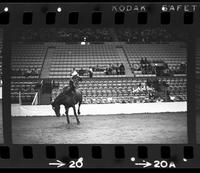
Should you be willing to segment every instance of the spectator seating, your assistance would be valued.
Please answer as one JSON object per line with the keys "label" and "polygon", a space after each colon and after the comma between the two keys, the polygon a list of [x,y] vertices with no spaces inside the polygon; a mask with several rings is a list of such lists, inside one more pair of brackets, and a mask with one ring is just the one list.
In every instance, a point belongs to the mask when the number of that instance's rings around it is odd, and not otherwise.
{"label": "spectator seating", "polygon": [[[127,78],[121,77],[123,78],[102,78],[86,79],[80,82],[80,88],[83,94],[83,103],[87,104],[88,103],[94,103],[98,104],[109,103],[126,103],[145,102],[148,98],[147,94],[143,92],[137,93],[133,93],[133,88],[137,87],[140,83],[144,83],[148,79],[142,78]],[[19,100],[19,90],[21,93],[22,103],[30,104],[33,100],[35,94],[34,87],[37,82],[36,80],[34,81],[13,81],[11,85],[11,95],[12,103],[17,103]],[[187,83],[185,77],[177,77],[173,78],[163,78],[163,80],[167,82],[170,86],[169,88],[170,92],[170,96],[175,96],[177,101],[183,101],[187,100],[187,91],[186,87]],[[62,79],[58,79],[55,81],[60,83],[59,89],[54,89],[52,95],[52,100],[61,92],[64,87],[68,85],[68,81]]]}
{"label": "spectator seating", "polygon": [[[76,70],[80,70],[81,68],[86,69],[88,70],[90,66],[95,68],[97,64],[102,67],[106,67],[110,64],[122,63],[121,62],[121,60],[115,49],[115,47],[111,45],[101,44],[82,45],[76,44],[60,44],[60,46],[57,45],[57,46],[54,52],[52,62],[51,60],[50,77],[53,78],[65,78],[70,76],[70,73],[74,67]],[[94,71],[94,76],[100,76],[105,75],[104,72],[100,72],[96,73]]]}
{"label": "spectator seating", "polygon": [[[98,104],[109,103],[128,103],[143,102],[148,99],[147,93],[141,92],[137,93],[133,93],[133,88],[137,87],[141,83],[146,82],[147,78],[130,78],[122,77],[120,78],[103,78],[85,79],[81,82],[79,86],[82,91],[83,95],[83,103],[87,104],[88,103],[94,103]],[[12,81],[11,86],[11,95],[12,103],[16,103],[19,102],[19,91],[21,91],[21,96],[23,105],[25,103],[30,104],[33,100],[35,94],[34,87],[38,80],[34,80],[24,81],[18,80]],[[187,83],[185,77],[176,77],[172,78],[161,78],[169,84],[170,96],[175,96],[177,101],[183,101],[187,100],[187,91],[186,87]],[[59,89],[54,89],[52,93],[52,100],[61,92],[64,87],[68,85],[68,80],[58,79],[55,81],[60,83]]]}
{"label": "spectator seating", "polygon": [[[40,43],[30,44],[26,43],[13,43],[12,50],[12,57],[11,62],[12,66],[12,70],[15,70],[20,69],[21,71],[25,71],[29,69],[38,69],[41,71],[47,49],[44,44]],[[20,79],[23,76],[19,76]],[[39,77],[38,75],[37,78]]]}
{"label": "spectator seating", "polygon": [[163,42],[168,42],[172,41],[183,40],[187,38],[187,34],[184,33],[184,34],[180,32],[173,28],[173,30],[166,30],[166,28],[158,27],[154,28],[150,28],[144,27],[146,28],[120,28],[116,29],[112,28],[47,28],[31,29],[21,30],[19,29],[15,30],[16,34],[16,39],[19,41],[33,41],[50,42],[48,41],[54,42],[58,41],[65,42],[79,42],[84,41],[85,38],[87,40],[85,41],[94,42],[105,42],[118,41],[138,43]]}
{"label": "spectator seating", "polygon": [[50,42],[48,41],[54,42],[58,41],[67,42],[79,42],[84,41],[84,38],[86,38],[86,41],[100,42],[113,41],[113,39],[111,35],[110,30],[106,28],[97,29],[87,28],[81,28],[83,29],[77,28],[41,28],[39,29],[28,29],[24,31],[19,30],[15,31],[18,33],[17,40],[24,41],[34,41],[39,42],[37,41],[46,42]]}
{"label": "spectator seating", "polygon": [[32,81],[16,80],[18,81],[12,81],[11,84],[11,102],[14,103],[19,103],[19,94],[21,94],[21,99],[23,104],[31,104],[35,95],[35,93],[34,88],[36,83],[37,83],[36,79],[35,81],[30,80]]}
{"label": "spectator seating", "polygon": [[173,28],[173,30],[168,30],[165,28],[160,27],[150,28],[144,27],[146,28],[123,28],[115,29],[115,32],[119,41],[127,42],[132,43],[150,43],[154,42],[159,43],[163,42],[163,43],[180,40],[185,40],[187,39],[187,35],[186,33],[182,33],[179,31]]}
{"label": "spectator seating", "polygon": [[168,44],[159,44],[155,43],[147,44],[126,44],[123,46],[127,57],[128,57],[130,64],[140,64],[141,57],[142,59],[147,58],[148,61],[158,60],[162,60],[166,63],[167,63],[169,68],[172,69],[178,67],[181,63],[182,62],[186,62],[187,60],[187,54],[186,49],[184,43],[178,42],[172,42]]}
{"label": "spectator seating", "polygon": [[[84,98],[84,103],[126,103],[143,102],[149,98],[146,97],[148,97],[146,93],[142,92],[138,93],[133,93],[133,89],[141,83],[145,83],[147,79],[143,78],[96,78],[94,79],[87,79],[82,82],[80,82],[80,89],[82,90]],[[187,81],[186,83],[186,78],[182,77],[177,77],[175,78],[164,78],[164,79],[170,86],[170,96],[176,96],[176,101],[183,101],[187,100],[187,92],[186,87]],[[59,89],[55,89],[53,92],[52,96],[53,100],[62,90],[68,83],[63,80],[59,80],[60,85]]]}

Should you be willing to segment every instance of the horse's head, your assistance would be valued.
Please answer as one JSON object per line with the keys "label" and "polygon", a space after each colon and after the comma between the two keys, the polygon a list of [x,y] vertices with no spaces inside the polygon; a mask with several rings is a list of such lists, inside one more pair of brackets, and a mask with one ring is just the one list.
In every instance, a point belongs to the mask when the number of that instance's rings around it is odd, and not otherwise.
{"label": "horse's head", "polygon": [[57,117],[60,117],[60,105],[57,105],[55,102],[55,101],[51,103],[52,107],[52,108],[54,111]]}

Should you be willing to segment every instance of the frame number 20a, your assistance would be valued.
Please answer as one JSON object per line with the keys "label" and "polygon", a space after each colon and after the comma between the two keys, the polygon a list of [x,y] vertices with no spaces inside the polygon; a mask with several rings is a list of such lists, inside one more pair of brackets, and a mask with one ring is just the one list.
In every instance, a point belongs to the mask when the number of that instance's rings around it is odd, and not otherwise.
{"label": "frame number 20a", "polygon": [[154,163],[154,168],[176,168],[175,163],[173,162],[168,162],[164,160],[160,161],[159,160],[155,160]]}

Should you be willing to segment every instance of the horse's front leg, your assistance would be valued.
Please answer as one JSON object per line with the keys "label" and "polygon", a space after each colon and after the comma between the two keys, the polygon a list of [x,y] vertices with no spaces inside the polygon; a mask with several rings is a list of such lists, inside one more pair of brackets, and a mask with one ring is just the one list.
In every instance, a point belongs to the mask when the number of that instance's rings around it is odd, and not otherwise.
{"label": "horse's front leg", "polygon": [[70,109],[67,107],[65,107],[66,119],[67,117],[67,123],[70,124],[68,111]]}
{"label": "horse's front leg", "polygon": [[77,115],[75,105],[73,107],[75,118],[76,116],[77,124],[80,124],[80,122]]}

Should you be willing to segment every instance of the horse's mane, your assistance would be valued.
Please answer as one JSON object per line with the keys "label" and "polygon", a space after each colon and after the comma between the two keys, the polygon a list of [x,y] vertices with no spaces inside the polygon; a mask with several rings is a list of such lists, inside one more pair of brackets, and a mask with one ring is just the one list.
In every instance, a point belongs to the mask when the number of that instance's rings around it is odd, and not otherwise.
{"label": "horse's mane", "polygon": [[62,92],[60,92],[66,95],[69,94],[71,87],[69,86],[65,86],[67,87],[64,87]]}

